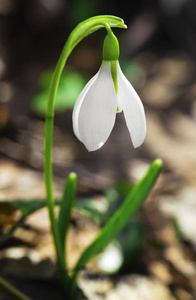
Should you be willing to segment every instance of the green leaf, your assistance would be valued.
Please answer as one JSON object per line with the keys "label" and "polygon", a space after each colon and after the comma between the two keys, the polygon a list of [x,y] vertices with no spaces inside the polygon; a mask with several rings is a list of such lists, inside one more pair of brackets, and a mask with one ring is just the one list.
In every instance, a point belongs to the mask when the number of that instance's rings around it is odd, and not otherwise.
{"label": "green leaf", "polygon": [[66,183],[64,189],[63,196],[61,201],[60,208],[58,223],[59,232],[60,236],[60,240],[62,244],[63,253],[64,252],[66,248],[65,246],[67,231],[69,227],[71,215],[71,211],[75,203],[76,188],[77,180],[77,175],[74,173],[70,173],[68,177],[67,178]]}
{"label": "green leaf", "polygon": [[[64,71],[59,82],[59,86],[56,97],[55,106],[54,108],[56,112],[62,112],[68,109],[72,109],[81,91],[87,82],[87,80],[79,73],[75,71],[67,70],[69,71]],[[39,90],[33,98],[31,106],[34,111],[39,114],[44,115],[46,107],[46,104],[49,87],[50,81],[52,77],[52,70],[47,70],[41,75],[39,86]]]}
{"label": "green leaf", "polygon": [[162,162],[160,159],[156,159],[151,165],[144,176],[134,187],[128,195],[123,203],[113,216],[110,219],[100,232],[97,237],[91,245],[84,251],[76,265],[75,272],[72,277],[74,282],[77,276],[78,271],[85,266],[87,262],[104,248],[108,243],[112,241],[123,228],[129,223],[131,219],[142,205],[155,183],[160,173],[162,166]]}
{"label": "green leaf", "polygon": [[45,200],[14,200],[10,202],[14,207],[18,208],[22,213],[23,216],[25,217],[34,212],[46,206]]}
{"label": "green leaf", "polygon": [[105,210],[103,213],[102,209],[100,209],[97,199],[79,198],[76,199],[75,207],[80,211],[88,218],[90,218],[100,225],[102,225],[105,219]]}

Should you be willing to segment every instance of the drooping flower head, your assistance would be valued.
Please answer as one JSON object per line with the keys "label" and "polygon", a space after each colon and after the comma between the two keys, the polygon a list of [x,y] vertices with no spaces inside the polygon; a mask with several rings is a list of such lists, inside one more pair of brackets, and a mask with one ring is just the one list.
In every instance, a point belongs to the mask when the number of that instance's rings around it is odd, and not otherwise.
{"label": "drooping flower head", "polygon": [[126,124],[128,128],[134,148],[139,147],[144,141],[146,133],[146,123],[143,105],[139,97],[130,83],[122,72],[118,61],[119,55],[119,47],[118,40],[110,29],[104,41],[103,48],[103,59],[102,64],[97,74],[89,81],[80,94],[76,102],[73,112],[73,126],[74,132],[77,137],[86,147],[90,151],[94,151],[100,148],[107,140],[113,128],[116,118],[116,114],[123,111],[125,118]]}

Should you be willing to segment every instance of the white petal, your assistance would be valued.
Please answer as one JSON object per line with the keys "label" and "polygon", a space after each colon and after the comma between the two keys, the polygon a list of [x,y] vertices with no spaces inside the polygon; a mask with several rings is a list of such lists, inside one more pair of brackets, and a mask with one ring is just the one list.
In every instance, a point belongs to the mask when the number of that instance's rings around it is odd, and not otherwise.
{"label": "white petal", "polygon": [[[120,101],[119,95],[117,98],[117,113],[121,113],[123,109],[122,104]],[[119,83],[118,81],[118,90],[119,89]],[[119,90],[118,91],[117,94],[118,95],[119,94]],[[119,79],[119,76],[118,77]]]}
{"label": "white petal", "polygon": [[99,71],[95,76],[91,78],[91,79],[86,85],[81,92],[76,102],[74,107],[72,116],[73,128],[75,134],[80,141],[81,141],[80,134],[79,136],[78,122],[78,118],[81,106],[85,96],[88,91],[90,87],[96,79],[98,75]]}
{"label": "white petal", "polygon": [[94,151],[98,149],[105,143],[109,136],[111,132],[114,125],[116,115],[117,103],[117,97],[115,91],[110,69],[110,62],[105,63],[105,61],[102,65],[97,77],[93,82],[85,94],[83,101],[80,108],[78,119],[78,123],[79,135],[81,140],[89,151]]}
{"label": "white petal", "polygon": [[142,102],[134,89],[130,83],[124,75],[121,70],[119,63],[117,63],[118,73],[118,101],[121,106],[123,110],[127,126],[129,130],[133,144],[134,148],[136,148],[140,146],[143,142],[145,138],[146,134],[146,123],[145,114]]}

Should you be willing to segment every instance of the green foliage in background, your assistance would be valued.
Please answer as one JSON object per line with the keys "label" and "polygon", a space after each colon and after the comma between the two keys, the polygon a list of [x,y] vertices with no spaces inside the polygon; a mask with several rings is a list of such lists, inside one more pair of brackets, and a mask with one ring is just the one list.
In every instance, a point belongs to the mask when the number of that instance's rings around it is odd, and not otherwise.
{"label": "green foliage in background", "polygon": [[[81,91],[87,82],[88,78],[73,70],[68,68],[63,72],[61,77],[57,94],[55,104],[55,112],[62,112],[68,109],[72,109]],[[41,76],[39,84],[39,88],[32,100],[31,106],[33,111],[40,115],[44,115],[45,113],[47,97],[49,89],[49,85],[53,74],[53,70],[46,70]]]}

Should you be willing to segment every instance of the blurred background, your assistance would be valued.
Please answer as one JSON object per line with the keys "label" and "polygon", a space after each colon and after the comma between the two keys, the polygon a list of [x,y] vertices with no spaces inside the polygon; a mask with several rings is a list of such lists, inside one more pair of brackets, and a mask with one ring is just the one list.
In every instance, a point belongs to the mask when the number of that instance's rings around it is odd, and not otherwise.
{"label": "blurred background", "polygon": [[[99,69],[102,59],[102,47],[106,32],[102,29],[85,38],[74,50],[69,59],[61,79],[56,102],[53,155],[54,159],[54,178],[55,196],[59,198],[67,175],[72,171],[78,173],[78,198],[91,198],[99,206],[99,210],[111,196],[120,201],[130,183],[135,183],[141,178],[150,163],[156,158],[162,158],[164,163],[163,171],[153,192],[131,227],[131,240],[129,245],[123,244],[127,237],[118,241],[123,247],[124,266],[116,278],[118,285],[114,285],[111,278],[86,276],[81,281],[81,285],[89,299],[94,299],[96,293],[100,292],[103,297],[95,299],[129,299],[130,295],[139,299],[172,299],[187,300],[196,299],[196,137],[196,0],[134,0],[130,1],[90,0],[35,0],[31,1],[19,0],[0,0],[0,209],[0,269],[3,276],[25,291],[35,299],[46,299],[46,292],[44,284],[54,276],[54,254],[45,207],[30,216],[19,226],[23,210],[17,206],[13,206],[13,201],[18,200],[31,203],[35,200],[44,200],[43,166],[44,111],[50,78],[66,40],[69,34],[78,23],[92,16],[104,14],[116,15],[124,19],[127,30],[113,29],[120,42],[120,60],[121,68],[136,90],[144,104],[147,120],[147,136],[143,145],[137,149],[133,148],[123,115],[118,113],[115,126],[106,144],[98,151],[89,153],[73,134],[72,125],[72,110],[79,93],[87,82]],[[69,239],[70,267],[74,264],[76,258],[98,231],[98,226],[75,210]],[[100,269],[95,261],[89,266],[90,274],[100,274]],[[59,284],[52,282],[47,299],[54,299],[56,294],[52,294]],[[43,281],[35,286],[40,292],[35,295],[33,282],[39,278]],[[111,215],[109,204],[106,214]],[[5,297],[0,293],[0,299],[10,299]],[[17,228],[12,234],[13,225]],[[59,294],[59,300],[63,295]]]}

